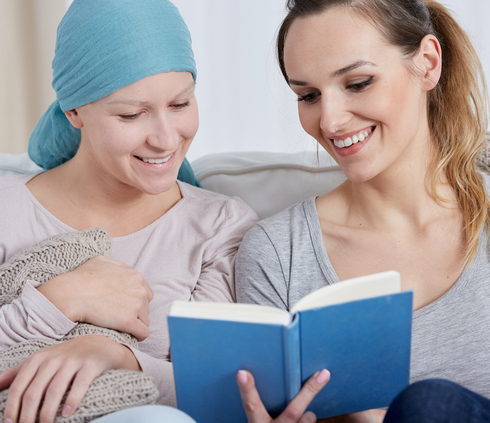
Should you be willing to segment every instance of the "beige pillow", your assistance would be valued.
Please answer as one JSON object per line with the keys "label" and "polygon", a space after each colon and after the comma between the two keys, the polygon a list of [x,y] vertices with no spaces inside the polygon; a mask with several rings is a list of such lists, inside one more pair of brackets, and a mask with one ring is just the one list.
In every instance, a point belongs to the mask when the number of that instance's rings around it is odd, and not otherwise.
{"label": "beige pillow", "polygon": [[[85,231],[63,234],[48,239],[28,249],[18,253],[0,267],[0,306],[10,303],[21,294],[26,281],[30,279],[43,283],[60,274],[73,270],[96,255],[110,256],[111,243],[107,232],[101,228],[92,228]],[[58,410],[55,422],[85,423],[106,414],[129,407],[155,403],[158,396],[158,390],[152,377],[141,372],[122,370],[112,370],[104,373],[94,380],[77,411],[71,417],[62,417],[61,413],[62,405]],[[0,371],[4,371],[16,365],[43,347],[56,344],[75,337],[90,334],[104,335],[117,342],[137,348],[137,341],[132,335],[80,322],[75,328],[59,341],[29,340],[16,345],[0,353]],[[4,420],[4,411],[9,389],[0,392],[0,421]]]}

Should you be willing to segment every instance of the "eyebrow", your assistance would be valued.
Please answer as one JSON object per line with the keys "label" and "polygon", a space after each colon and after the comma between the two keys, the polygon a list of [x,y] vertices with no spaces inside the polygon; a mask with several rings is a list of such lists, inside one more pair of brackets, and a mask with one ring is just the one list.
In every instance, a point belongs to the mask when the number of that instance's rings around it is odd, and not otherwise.
{"label": "eyebrow", "polygon": [[[116,99],[108,102],[108,104],[124,104],[140,106],[143,105],[148,105],[149,103],[145,101],[140,101],[128,99]],[[196,82],[194,80],[190,85],[183,90],[177,94],[176,93],[175,98],[180,96],[184,94],[192,88],[196,86]]]}
{"label": "eyebrow", "polygon": [[[375,66],[377,65],[372,62],[363,60],[359,60],[338,70],[333,73],[333,77],[339,77],[344,75],[360,67],[365,66]],[[289,82],[290,85],[303,86],[307,86],[308,84],[307,82],[290,79]]]}

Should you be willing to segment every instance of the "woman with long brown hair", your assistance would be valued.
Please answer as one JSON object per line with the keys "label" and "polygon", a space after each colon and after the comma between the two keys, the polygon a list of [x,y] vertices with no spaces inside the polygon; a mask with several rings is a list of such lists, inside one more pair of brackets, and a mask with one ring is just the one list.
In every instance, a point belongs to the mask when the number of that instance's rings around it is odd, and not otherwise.
{"label": "woman with long brown hair", "polygon": [[489,350],[490,298],[488,246],[489,200],[486,188],[490,180],[476,168],[475,160],[484,145],[488,120],[486,88],[480,63],[468,37],[443,5],[430,0],[288,0],[289,12],[278,33],[278,58],[285,80],[297,96],[301,125],[337,162],[347,177],[345,182],[327,194],[306,200],[256,225],[245,237],[238,254],[236,266],[237,296],[239,302],[259,303],[289,309],[303,296],[323,286],[354,277],[394,269],[401,273],[402,289],[414,291],[414,306],[411,372],[411,382],[432,378],[447,379],[473,391],[485,402],[490,393]]}

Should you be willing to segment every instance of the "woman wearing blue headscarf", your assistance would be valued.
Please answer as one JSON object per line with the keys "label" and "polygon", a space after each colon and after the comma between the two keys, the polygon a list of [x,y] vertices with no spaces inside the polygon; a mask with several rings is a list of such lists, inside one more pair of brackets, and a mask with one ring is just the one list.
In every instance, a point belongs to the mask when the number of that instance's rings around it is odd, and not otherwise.
{"label": "woman wearing blue headscarf", "polygon": [[139,350],[122,345],[102,336],[83,336],[43,349],[24,362],[0,375],[0,390],[10,387],[5,413],[5,422],[34,422],[40,406],[39,421],[52,422],[66,390],[71,387],[62,405],[62,416],[72,416],[93,380],[108,369],[141,370],[153,376],[159,388],[158,403],[175,406],[175,398],[166,317],[173,299],[229,302],[234,300],[233,266],[235,253],[244,234],[256,221],[256,214],[239,199],[232,199],[197,188],[185,156],[198,127],[197,103],[194,95],[196,72],[189,32],[178,11],[168,0],[74,0],[59,26],[53,68],[53,84],[57,98],[40,120],[30,139],[29,154],[36,163],[48,170],[33,177],[28,175],[1,178],[0,195],[11,200],[0,203],[0,215],[7,224],[0,227],[0,265],[20,251],[51,237],[99,226],[105,228],[111,238],[112,258],[94,257],[73,271],[60,275],[41,285],[35,281],[28,281],[19,299],[0,308],[0,351],[27,339],[60,339],[80,321],[133,334],[140,340]]}

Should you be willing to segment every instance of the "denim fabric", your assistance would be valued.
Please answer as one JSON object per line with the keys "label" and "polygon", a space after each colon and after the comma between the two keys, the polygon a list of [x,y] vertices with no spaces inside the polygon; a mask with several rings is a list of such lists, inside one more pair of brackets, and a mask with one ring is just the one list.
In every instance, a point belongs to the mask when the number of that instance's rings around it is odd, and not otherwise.
{"label": "denim fabric", "polygon": [[174,408],[160,405],[147,405],[145,406],[133,407],[103,416],[92,421],[92,423],[197,423],[193,419],[186,414]]}
{"label": "denim fabric", "polygon": [[413,384],[408,387],[397,396],[390,406],[383,423],[477,423],[490,422],[490,400],[450,381],[439,379],[427,379]]}

